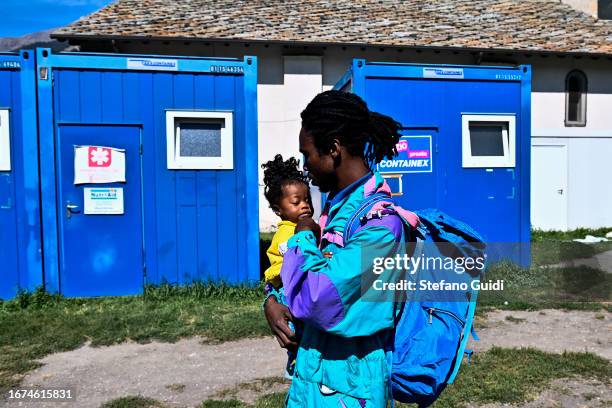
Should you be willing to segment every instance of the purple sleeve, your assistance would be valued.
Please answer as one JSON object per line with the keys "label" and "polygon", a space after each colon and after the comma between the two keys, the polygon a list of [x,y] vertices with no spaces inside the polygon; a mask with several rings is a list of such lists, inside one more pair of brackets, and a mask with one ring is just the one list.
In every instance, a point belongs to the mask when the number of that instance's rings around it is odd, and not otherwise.
{"label": "purple sleeve", "polygon": [[312,323],[324,329],[328,329],[334,326],[344,318],[344,308],[338,291],[326,274],[320,272],[302,271],[302,267],[306,262],[300,246],[295,246],[285,253],[281,275],[285,292],[285,297],[292,314],[299,319]]}
{"label": "purple sleeve", "polygon": [[[351,239],[354,244],[341,249],[334,255],[334,263],[324,256],[316,245],[316,241],[312,232],[304,231],[293,236],[288,242],[289,250],[285,253],[281,274],[285,297],[289,308],[294,316],[326,330],[333,328],[345,318],[348,305],[343,303],[343,299],[358,299],[360,295],[360,276],[362,272],[359,263],[361,258],[355,254],[364,243]],[[402,224],[398,217],[385,217],[381,220],[373,220],[367,223],[366,227],[380,227],[375,230],[368,228],[372,235],[369,239],[383,239],[392,244],[402,239]],[[368,234],[360,234],[365,225],[355,233],[354,238]],[[338,285],[342,286],[344,293],[340,293]]]}

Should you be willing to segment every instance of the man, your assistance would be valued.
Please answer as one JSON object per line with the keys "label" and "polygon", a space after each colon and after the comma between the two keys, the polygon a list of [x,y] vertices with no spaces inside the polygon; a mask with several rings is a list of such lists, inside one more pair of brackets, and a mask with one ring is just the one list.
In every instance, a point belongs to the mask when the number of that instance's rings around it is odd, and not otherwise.
{"label": "man", "polygon": [[[300,218],[295,235],[288,241],[281,274],[288,308],[279,304],[273,295],[266,300],[264,308],[267,320],[281,346],[290,349],[299,347],[294,376],[287,400],[287,407],[386,407],[389,397],[390,353],[392,347],[395,304],[391,301],[368,301],[364,299],[364,288],[372,280],[373,258],[403,256],[405,220],[395,213],[367,220],[345,241],[343,234],[348,221],[356,212],[365,199],[375,194],[386,194],[391,203],[389,188],[380,174],[371,170],[371,166],[385,158],[395,157],[400,125],[390,117],[370,111],[357,95],[336,91],[327,91],[316,96],[302,113],[302,127],[299,137],[300,150],[304,157],[304,165],[313,184],[329,195],[320,220],[321,227],[310,217]],[[304,322],[304,330],[299,346],[287,324],[294,317]]]}

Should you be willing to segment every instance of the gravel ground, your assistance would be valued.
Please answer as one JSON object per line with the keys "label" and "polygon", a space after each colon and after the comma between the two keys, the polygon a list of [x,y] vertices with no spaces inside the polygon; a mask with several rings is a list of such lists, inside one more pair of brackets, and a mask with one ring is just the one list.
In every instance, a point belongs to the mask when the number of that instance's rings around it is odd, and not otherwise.
{"label": "gravel ground", "polygon": [[[76,390],[77,401],[63,406],[78,407],[99,407],[103,402],[129,395],[140,395],[158,400],[171,406],[194,406],[207,399],[223,396],[236,396],[251,402],[260,391],[265,393],[266,387],[256,386],[263,379],[282,376],[287,356],[272,337],[214,344],[202,344],[202,339],[192,338],[173,343],[127,344],[94,348],[87,345],[76,350],[50,355],[41,360],[44,365],[30,373],[23,381],[22,386],[51,387],[70,387]],[[478,331],[481,341],[472,345],[476,352],[495,346],[506,347],[534,347],[545,351],[559,353],[563,351],[589,351],[612,360],[612,314],[607,312],[595,312],[544,310],[540,311],[496,311],[489,313]],[[578,380],[559,380],[527,407],[594,407],[611,403],[610,385]],[[236,384],[256,384],[249,388],[252,392],[236,394]],[[56,403],[36,403],[36,407],[57,407],[63,405]],[[274,387],[275,380],[263,380]],[[503,405],[487,405],[487,408],[500,407]],[[287,385],[278,384],[279,390]],[[559,392],[564,386],[565,392]]]}

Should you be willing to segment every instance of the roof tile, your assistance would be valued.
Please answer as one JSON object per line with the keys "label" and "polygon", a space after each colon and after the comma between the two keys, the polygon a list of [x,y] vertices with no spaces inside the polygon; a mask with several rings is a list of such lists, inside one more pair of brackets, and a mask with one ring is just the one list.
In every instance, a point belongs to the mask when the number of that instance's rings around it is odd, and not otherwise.
{"label": "roof tile", "polygon": [[54,33],[54,37],[69,37],[75,39],[87,37],[157,37],[323,43],[360,43],[379,46],[416,46],[461,47],[482,49],[497,48],[520,50],[612,54],[612,21],[599,20],[554,0],[525,0],[521,1],[499,0],[287,0],[183,0],[179,3],[165,0],[119,0],[114,3]]}

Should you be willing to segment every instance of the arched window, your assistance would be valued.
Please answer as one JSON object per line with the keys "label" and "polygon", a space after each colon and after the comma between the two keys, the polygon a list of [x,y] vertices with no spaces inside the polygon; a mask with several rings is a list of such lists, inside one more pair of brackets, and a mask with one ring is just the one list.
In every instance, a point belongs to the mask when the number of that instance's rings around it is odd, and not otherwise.
{"label": "arched window", "polygon": [[588,89],[586,76],[581,70],[573,70],[567,74],[565,87],[566,95],[565,126],[586,126],[586,97]]}

